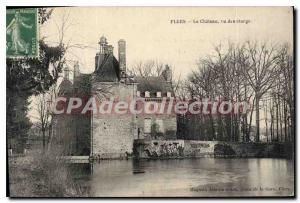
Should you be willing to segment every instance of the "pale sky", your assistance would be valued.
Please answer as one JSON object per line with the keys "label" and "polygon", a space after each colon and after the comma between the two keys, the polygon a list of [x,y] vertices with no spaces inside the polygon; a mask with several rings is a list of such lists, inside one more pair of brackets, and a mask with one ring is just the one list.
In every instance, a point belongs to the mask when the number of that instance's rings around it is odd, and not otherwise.
{"label": "pale sky", "polygon": [[[226,45],[228,41],[240,43],[250,40],[261,42],[278,43],[293,43],[293,12],[292,7],[67,7],[65,8],[55,8],[50,20],[40,27],[40,37],[46,37],[45,41],[52,45],[59,41],[59,28],[62,23],[62,16],[69,16],[66,25],[67,29],[64,35],[64,43],[70,43],[70,45],[79,44],[88,47],[83,49],[73,48],[69,50],[66,57],[69,61],[69,65],[73,67],[74,61],[79,61],[81,73],[90,73],[94,71],[94,57],[99,48],[98,41],[103,34],[108,40],[108,43],[114,45],[114,54],[118,59],[117,43],[120,38],[126,40],[126,49],[127,67],[131,67],[133,63],[149,60],[155,60],[170,65],[174,69],[175,77],[181,76],[182,80],[197,67],[196,62],[201,58],[213,53],[213,46],[220,44]],[[247,20],[251,23],[221,23],[221,20]],[[195,20],[216,20],[220,23],[191,23]],[[171,20],[186,20],[185,24],[171,24]],[[32,120],[35,114],[33,110],[29,112]],[[35,105],[33,101],[31,106]]]}
{"label": "pale sky", "polygon": [[[80,44],[90,47],[83,49],[71,49],[66,58],[70,60],[78,60],[81,65],[80,70],[85,73],[91,73],[94,69],[94,57],[99,48],[98,44],[99,38],[103,35],[108,38],[108,42],[114,46],[114,54],[117,59],[117,43],[119,39],[124,39],[127,44],[127,67],[139,61],[154,60],[170,64],[173,68],[176,75],[188,76],[192,69],[196,69],[196,61],[200,58],[212,53],[214,45],[221,43],[225,45],[229,40],[233,42],[238,43],[248,40],[267,41],[267,42],[276,43],[288,42],[292,44],[293,38],[292,7],[71,7],[69,8],[55,8],[50,20],[40,29],[41,36],[47,36],[46,41],[51,42],[58,42],[58,28],[61,24],[63,15],[69,14],[69,19],[66,26],[70,26],[65,33],[64,40],[65,43],[70,41],[70,44]],[[171,20],[179,20],[182,19],[187,21],[200,20],[218,20],[219,24],[199,23],[171,24]],[[224,24],[219,21],[228,19],[233,20],[251,20],[248,24],[240,23]]]}

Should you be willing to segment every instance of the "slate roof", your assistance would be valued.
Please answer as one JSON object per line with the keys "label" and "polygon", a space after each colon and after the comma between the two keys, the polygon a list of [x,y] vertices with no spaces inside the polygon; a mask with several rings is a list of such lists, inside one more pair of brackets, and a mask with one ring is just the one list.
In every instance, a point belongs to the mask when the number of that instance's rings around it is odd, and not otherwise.
{"label": "slate roof", "polygon": [[72,94],[72,90],[73,90],[72,86],[73,86],[71,81],[67,79],[63,79],[63,80],[59,86],[58,96],[59,94],[59,96],[70,95]]}
{"label": "slate roof", "polygon": [[140,90],[142,97],[147,90],[148,92],[149,90],[151,98],[152,96],[156,97],[156,93],[159,92],[161,92],[162,96],[166,96],[167,94],[167,92],[171,92],[173,95],[173,92],[171,82],[167,82],[162,76],[156,77],[152,76],[144,77],[140,77],[138,76],[134,78],[134,81],[138,83],[137,88],[137,89],[139,92]]}
{"label": "slate roof", "polygon": [[80,94],[82,96],[86,96],[90,95],[91,87],[91,74],[82,74],[82,72],[79,76],[74,79],[73,83],[74,93],[76,94]]}
{"label": "slate roof", "polygon": [[119,63],[115,57],[111,54],[106,54],[101,64],[94,72],[94,73],[96,76],[96,80],[100,82],[112,82],[119,81],[120,79],[120,73]]}

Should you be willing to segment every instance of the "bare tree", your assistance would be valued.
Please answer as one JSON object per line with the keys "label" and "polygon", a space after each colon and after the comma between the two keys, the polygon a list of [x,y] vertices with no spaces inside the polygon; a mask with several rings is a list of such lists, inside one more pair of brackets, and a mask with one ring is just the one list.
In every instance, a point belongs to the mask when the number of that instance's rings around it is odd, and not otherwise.
{"label": "bare tree", "polygon": [[276,62],[279,56],[277,48],[275,46],[264,43],[259,45],[257,42],[252,43],[248,41],[247,43],[240,48],[239,56],[244,59],[240,60],[242,63],[241,65],[245,68],[242,68],[245,78],[249,83],[254,92],[255,107],[256,125],[256,132],[255,141],[258,142],[260,141],[260,101],[263,96],[271,89],[276,86],[277,79],[279,75],[280,67]]}
{"label": "bare tree", "polygon": [[38,107],[37,107],[39,118],[38,126],[40,129],[42,133],[43,148],[45,151],[46,143],[46,132],[50,124],[50,113],[48,103],[48,99],[49,99],[45,93],[44,93],[40,95],[39,94],[38,101]]}
{"label": "bare tree", "polygon": [[280,47],[278,54],[278,59],[276,62],[280,69],[280,73],[277,77],[276,87],[271,90],[272,104],[273,105],[272,110],[275,112],[270,112],[273,116],[272,122],[274,122],[273,126],[274,130],[274,136],[276,134],[280,140],[285,142],[294,141],[294,127],[295,123],[294,119],[294,76],[293,59],[290,52],[291,52],[289,45],[285,44]]}
{"label": "bare tree", "polygon": [[[151,77],[162,77],[165,69],[166,64],[162,62],[157,61],[153,60],[148,60],[144,62],[141,62],[143,61],[137,62],[128,70],[129,75],[135,76],[146,77],[144,78]],[[180,77],[175,78],[174,75],[174,71],[171,67],[171,83],[172,89],[174,93],[177,98],[183,99],[187,93],[185,82],[185,81],[181,79],[181,75],[178,76]]]}
{"label": "bare tree", "polygon": [[[216,46],[214,50],[215,51],[213,55],[200,59],[198,63],[198,70],[192,73],[189,78],[188,88],[192,97],[216,99],[219,98],[219,100],[236,101],[247,100],[252,95],[248,82],[243,79],[244,77],[241,70],[243,68],[239,60],[239,49],[233,44],[229,43],[224,49],[221,45]],[[242,125],[243,141],[248,140],[245,135],[247,132],[247,114],[243,117],[240,115],[232,115],[228,116],[216,115],[214,120],[210,114],[211,128],[210,133],[218,132],[216,139],[220,140],[237,141],[240,139],[241,127]]]}
{"label": "bare tree", "polygon": [[164,69],[164,64],[160,62],[152,60],[148,60],[144,62],[141,62],[143,61],[137,62],[128,70],[129,74],[133,75],[134,76],[139,76],[143,77],[156,76],[156,77],[161,76]]}
{"label": "bare tree", "polygon": [[[293,75],[292,57],[290,56],[288,46],[279,47],[265,43],[261,44],[254,42],[247,42],[239,46],[229,43],[225,50],[221,45],[215,47],[215,54],[202,58],[198,64],[198,70],[193,72],[190,76],[186,87],[192,97],[205,98],[212,98],[221,97],[224,99],[234,101],[247,101],[252,103],[253,108],[241,117],[240,115],[232,115],[229,117],[219,116],[211,120],[211,133],[214,132],[214,127],[218,135],[218,140],[223,140],[238,141],[240,134],[240,128],[243,134],[242,141],[249,141],[252,128],[252,116],[255,109],[256,127],[255,141],[259,142],[260,130],[260,101],[266,100],[264,112],[267,112],[269,105],[271,120],[270,132],[272,141],[274,138],[274,132],[281,136],[284,132],[283,125],[288,127],[289,119],[294,127],[294,117],[291,112],[294,112]],[[266,116],[265,122],[268,129],[268,119]],[[291,113],[289,117],[288,111]]]}

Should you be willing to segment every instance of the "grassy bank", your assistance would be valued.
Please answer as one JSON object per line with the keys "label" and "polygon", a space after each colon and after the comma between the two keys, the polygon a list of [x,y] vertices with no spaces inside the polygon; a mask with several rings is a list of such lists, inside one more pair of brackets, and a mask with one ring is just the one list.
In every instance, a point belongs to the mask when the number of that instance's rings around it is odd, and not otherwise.
{"label": "grassy bank", "polygon": [[61,159],[57,158],[57,154],[44,154],[39,150],[34,151],[30,151],[27,156],[13,157],[9,157],[9,182],[10,196],[13,197],[85,197],[89,196],[88,190],[84,188],[80,185],[73,181],[69,167]]}

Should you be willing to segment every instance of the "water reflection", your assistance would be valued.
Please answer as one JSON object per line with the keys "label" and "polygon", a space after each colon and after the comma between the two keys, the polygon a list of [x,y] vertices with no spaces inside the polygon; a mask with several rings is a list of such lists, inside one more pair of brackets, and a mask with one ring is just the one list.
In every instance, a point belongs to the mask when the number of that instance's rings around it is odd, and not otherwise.
{"label": "water reflection", "polygon": [[123,160],[101,161],[100,163],[88,164],[77,164],[72,166],[77,172],[73,175],[83,184],[90,188],[90,192],[91,196],[103,197],[114,196],[250,196],[261,195],[265,196],[282,195],[287,196],[293,194],[294,188],[294,184],[293,161],[282,159],[226,159],[202,158],[200,159],[166,160]]}
{"label": "water reflection", "polygon": [[144,163],[146,162],[139,160],[132,160],[132,170],[133,174],[145,173],[145,165]]}

